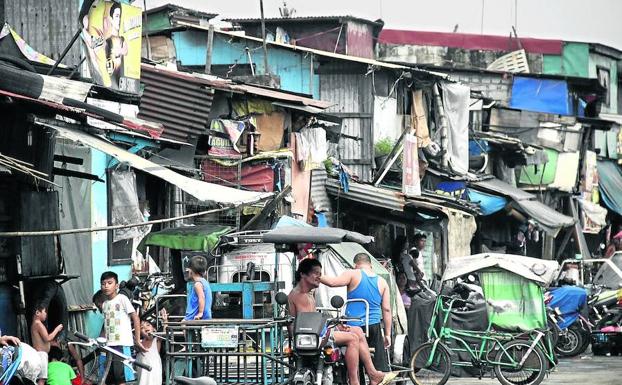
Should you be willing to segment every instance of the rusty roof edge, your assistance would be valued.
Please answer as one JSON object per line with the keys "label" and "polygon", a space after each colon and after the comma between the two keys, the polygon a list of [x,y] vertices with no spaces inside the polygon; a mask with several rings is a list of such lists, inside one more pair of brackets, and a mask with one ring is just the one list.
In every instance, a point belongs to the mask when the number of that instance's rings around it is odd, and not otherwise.
{"label": "rusty roof edge", "polygon": [[281,90],[259,87],[247,84],[239,83],[235,83],[230,80],[204,74],[183,72],[170,69],[150,64],[142,63],[140,68],[153,72],[178,78],[184,80],[205,85],[221,91],[230,91],[244,94],[245,93],[251,94],[284,101],[297,102],[303,105],[311,106],[322,109],[330,108],[335,103],[301,96]]}

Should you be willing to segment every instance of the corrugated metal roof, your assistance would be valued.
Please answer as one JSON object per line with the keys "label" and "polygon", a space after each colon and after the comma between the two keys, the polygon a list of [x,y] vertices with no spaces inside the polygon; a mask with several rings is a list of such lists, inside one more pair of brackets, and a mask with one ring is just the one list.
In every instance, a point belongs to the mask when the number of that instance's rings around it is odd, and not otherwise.
{"label": "corrugated metal roof", "polygon": [[171,75],[169,71],[159,71],[152,66],[142,65],[141,82],[145,84],[145,89],[141,99],[139,117],[161,123],[165,126],[161,136],[189,142],[190,138],[204,134],[207,129],[207,122],[213,99],[214,90],[201,82],[193,81],[192,77],[186,79]]}
{"label": "corrugated metal roof", "polygon": [[[322,169],[312,170],[311,177],[311,189],[310,193],[311,197],[311,202],[315,211],[318,212],[331,212],[331,203],[327,193],[326,188],[327,174],[325,170]],[[332,215],[326,215],[329,217]]]}
{"label": "corrugated metal roof", "polygon": [[146,64],[141,65],[143,73],[147,71],[152,74],[160,74],[160,77],[171,78],[171,81],[182,82],[189,82],[210,87],[217,90],[226,91],[243,94],[250,94],[262,97],[304,105],[324,109],[328,108],[332,103],[303,96],[285,91],[245,84],[234,83],[231,80],[219,78],[214,76],[198,73],[186,73]]}
{"label": "corrugated metal roof", "polygon": [[[322,16],[303,16],[283,18],[284,17],[268,18],[264,19],[266,23],[293,22],[304,22],[333,21],[337,22],[348,21],[355,21],[382,27],[384,24],[383,20],[373,21],[348,15],[336,15],[332,16],[328,15]],[[225,21],[240,23],[257,23],[261,22],[261,19],[255,18],[226,18]]]}
{"label": "corrugated metal roof", "polygon": [[329,194],[341,198],[351,200],[357,202],[391,210],[399,211],[403,211],[405,203],[404,195],[399,192],[376,187],[370,185],[358,183],[350,183],[348,192],[344,192],[341,188],[340,181],[328,178],[326,182],[326,188]]}

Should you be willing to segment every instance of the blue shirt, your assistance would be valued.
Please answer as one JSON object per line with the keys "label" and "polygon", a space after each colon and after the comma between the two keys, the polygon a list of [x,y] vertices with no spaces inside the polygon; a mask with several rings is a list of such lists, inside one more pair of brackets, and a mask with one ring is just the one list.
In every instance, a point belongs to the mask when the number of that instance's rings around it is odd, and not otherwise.
{"label": "blue shirt", "polygon": [[[193,320],[198,313],[199,307],[199,299],[194,288],[195,281],[187,282],[187,306],[185,315],[184,320]],[[208,282],[204,278],[200,278],[199,282],[202,286],[205,299],[205,305],[203,313],[201,319],[211,319],[212,317],[211,309],[212,303],[212,292]]]}
{"label": "blue shirt", "polygon": [[[357,287],[346,295],[348,299],[365,299],[369,304],[369,325],[372,325],[380,323],[382,316],[381,306],[382,302],[382,296],[379,289],[378,282],[378,275],[370,277],[361,269],[361,280]],[[362,321],[354,321],[348,322],[349,325],[356,326],[365,326],[365,321],[366,305],[361,302],[348,303],[346,310],[346,317],[360,318]]]}

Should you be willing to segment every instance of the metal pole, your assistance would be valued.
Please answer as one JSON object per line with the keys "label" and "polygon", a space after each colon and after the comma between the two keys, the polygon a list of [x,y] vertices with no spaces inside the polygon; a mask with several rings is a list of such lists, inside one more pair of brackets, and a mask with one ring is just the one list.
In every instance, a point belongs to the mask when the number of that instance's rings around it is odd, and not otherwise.
{"label": "metal pole", "polygon": [[448,150],[448,133],[447,135],[448,127],[447,118],[444,112],[444,106],[440,94],[438,83],[435,83],[433,87],[433,92],[438,115],[439,119],[439,124],[441,132],[441,144],[442,152],[441,165],[443,169],[447,169],[448,165],[448,159],[449,155]]}
{"label": "metal pole", "polygon": [[61,62],[65,57],[73,45],[80,35],[82,29],[78,28],[75,33],[68,45],[66,46],[64,50],[61,54],[59,58],[48,72],[47,75],[51,75],[54,72]]}
{"label": "metal pole", "polygon": [[205,73],[207,74],[211,74],[211,68],[213,49],[213,47],[214,25],[210,23],[209,26],[208,31],[207,48],[207,52],[205,68]]}
{"label": "metal pole", "polygon": [[483,34],[484,24],[484,16],[485,0],[482,0],[481,15],[481,32],[479,33]]}
{"label": "metal pole", "polygon": [[261,25],[262,35],[263,44],[264,62],[264,74],[267,74],[266,75],[270,73],[268,66],[268,57],[266,41],[265,20],[264,15],[263,0],[260,0]]}

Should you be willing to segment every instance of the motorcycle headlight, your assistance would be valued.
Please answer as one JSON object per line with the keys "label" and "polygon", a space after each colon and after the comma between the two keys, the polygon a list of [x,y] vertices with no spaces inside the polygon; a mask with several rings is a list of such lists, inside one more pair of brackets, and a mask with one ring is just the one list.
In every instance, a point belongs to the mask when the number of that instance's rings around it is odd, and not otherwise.
{"label": "motorcycle headlight", "polygon": [[302,335],[297,335],[295,341],[295,345],[297,349],[305,349],[316,348],[318,343],[316,335],[306,334],[300,334]]}

